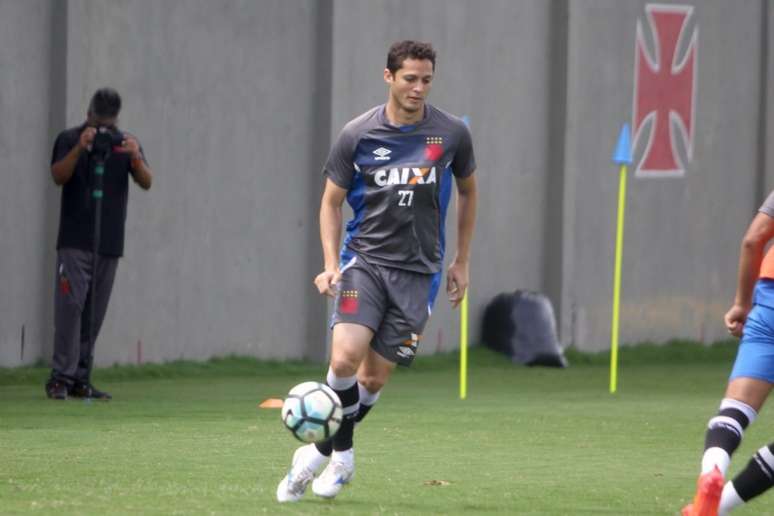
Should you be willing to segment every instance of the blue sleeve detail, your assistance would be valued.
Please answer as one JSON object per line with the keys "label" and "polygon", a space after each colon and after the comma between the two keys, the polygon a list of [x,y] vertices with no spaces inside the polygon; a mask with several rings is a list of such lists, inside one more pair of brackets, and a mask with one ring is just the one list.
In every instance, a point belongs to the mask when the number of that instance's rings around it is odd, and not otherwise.
{"label": "blue sleeve detail", "polygon": [[450,167],[446,167],[441,174],[439,189],[439,199],[440,215],[439,220],[440,226],[439,230],[440,252],[440,258],[442,262],[445,255],[445,247],[446,243],[445,232],[445,221],[451,197],[452,185],[452,171]]}
{"label": "blue sleeve detail", "polygon": [[442,279],[443,271],[439,271],[435,273],[434,272],[429,293],[428,300],[427,304],[429,313],[431,312],[438,293],[439,292]]}
{"label": "blue sleeve detail", "polygon": [[344,251],[349,243],[357,234],[361,223],[365,215],[365,184],[363,175],[357,171],[353,178],[352,184],[347,194],[347,200],[353,211],[354,217],[346,224],[346,236],[342,250],[342,258]]}

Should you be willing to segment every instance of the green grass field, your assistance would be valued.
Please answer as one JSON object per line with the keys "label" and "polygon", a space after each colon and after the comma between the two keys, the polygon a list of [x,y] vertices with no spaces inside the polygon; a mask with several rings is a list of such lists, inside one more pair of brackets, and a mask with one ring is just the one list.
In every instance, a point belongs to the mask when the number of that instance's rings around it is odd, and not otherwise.
{"label": "green grass field", "polygon": [[[458,400],[456,355],[420,358],[412,369],[398,371],[374,410],[356,432],[356,480],[334,501],[317,500],[310,492],[299,504],[278,505],[273,496],[297,443],[280,423],[278,411],[256,408],[264,397],[281,397],[295,382],[323,378],[324,365],[259,363],[248,359],[225,359],[204,363],[98,369],[94,383],[115,395],[111,403],[45,400],[42,386],[47,370],[31,368],[0,371],[0,514],[389,514],[674,515],[692,495],[707,420],[717,408],[735,349],[730,344],[707,348],[678,344],[660,348],[622,349],[618,395],[607,393],[607,357],[570,354],[571,366],[567,370],[533,369],[516,366],[482,348],[472,351],[468,400]],[[748,432],[731,468],[732,474],[744,466],[752,452],[774,438],[772,415],[766,410]],[[735,515],[774,514],[774,494],[767,494]]]}

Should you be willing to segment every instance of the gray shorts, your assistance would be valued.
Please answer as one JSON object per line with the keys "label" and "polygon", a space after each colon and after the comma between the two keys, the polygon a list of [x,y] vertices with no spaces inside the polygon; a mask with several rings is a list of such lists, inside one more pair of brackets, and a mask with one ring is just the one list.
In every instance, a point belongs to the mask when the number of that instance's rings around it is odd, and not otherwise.
{"label": "gray shorts", "polygon": [[340,322],[364,325],[375,332],[370,346],[379,354],[391,362],[408,367],[414,359],[425,326],[428,320],[441,274],[425,274],[367,263],[360,255],[355,255],[350,261],[341,265],[342,275],[339,284],[331,326]]}

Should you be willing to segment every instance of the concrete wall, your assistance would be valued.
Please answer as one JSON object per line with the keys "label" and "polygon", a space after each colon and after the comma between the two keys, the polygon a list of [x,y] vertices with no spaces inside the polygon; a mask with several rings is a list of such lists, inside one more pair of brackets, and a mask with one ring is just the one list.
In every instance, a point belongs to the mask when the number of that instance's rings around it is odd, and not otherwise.
{"label": "concrete wall", "polygon": [[[622,122],[631,122],[636,24],[646,19],[644,0],[491,0],[476,4],[461,0],[208,0],[38,1],[0,0],[0,155],[6,187],[0,189],[0,274],[6,286],[0,300],[0,366],[50,358],[55,230],[58,222],[58,191],[48,176],[49,149],[58,130],[82,122],[91,92],[102,85],[114,85],[125,97],[120,126],[138,135],[157,177],[150,193],[131,187],[126,246],[96,357],[98,364],[136,361],[140,342],[143,360],[198,359],[232,353],[268,358],[325,357],[327,307],[310,282],[321,266],[317,221],[322,165],[332,138],[347,120],[387,98],[382,76],[387,45],[402,37],[433,41],[439,52],[436,80],[430,101],[442,109],[470,117],[478,161],[481,201],[472,259],[471,338],[477,340],[479,318],[486,302],[502,290],[529,289],[547,292],[558,310],[562,342],[586,349],[605,349],[609,343],[617,176],[609,158]],[[696,129],[693,157],[683,177],[664,179],[629,178],[621,328],[623,343],[684,337],[710,341],[724,336],[721,315],[732,298],[739,240],[759,202],[774,185],[772,159],[774,103],[769,83],[773,62],[772,9],[765,0],[696,2],[690,27],[699,27]],[[423,353],[456,348],[459,318],[441,295],[424,340]],[[455,246],[453,210],[447,223],[450,256]],[[638,161],[644,152],[642,139],[634,151]],[[25,327],[25,354],[21,355],[21,327]]]}
{"label": "concrete wall", "polygon": [[56,66],[52,61],[52,50],[59,34],[53,20],[57,8],[52,2],[42,0],[23,2],[0,1],[0,155],[2,186],[0,190],[0,342],[0,365],[14,365],[33,361],[44,355],[46,346],[52,337],[52,300],[54,264],[53,257],[55,221],[58,215],[55,188],[47,172],[52,139],[51,124],[61,122],[52,109],[52,99],[58,96],[57,86],[51,72]]}
{"label": "concrete wall", "polygon": [[80,122],[93,88],[110,83],[126,96],[121,126],[139,135],[156,176],[154,187],[148,194],[135,188],[131,193],[127,230],[126,255],[120,267],[97,362],[134,361],[141,340],[145,359],[198,358],[234,353],[273,358],[322,356],[324,337],[324,306],[316,312],[306,301],[313,293],[311,264],[319,246],[315,245],[318,184],[315,172],[328,145],[327,130],[320,133],[314,84],[328,80],[318,67],[318,31],[324,30],[325,2],[301,1],[233,1],[159,2],[140,0],[123,2],[69,1],[68,124]]}
{"label": "concrete wall", "polygon": [[[733,299],[740,240],[761,199],[758,182],[761,95],[761,23],[763,2],[730,3],[712,0],[697,5],[691,27],[699,26],[694,153],[683,177],[657,178],[629,178],[621,298],[621,341],[628,342],[643,340],[659,341],[679,337],[711,341],[726,336],[721,317]],[[618,178],[618,172],[609,159],[621,124],[632,119],[635,20],[644,18],[644,2],[595,1],[569,2],[570,10],[565,167],[565,234],[562,339],[585,349],[605,349],[609,344]],[[640,160],[645,149],[641,138],[635,150],[635,163]]]}

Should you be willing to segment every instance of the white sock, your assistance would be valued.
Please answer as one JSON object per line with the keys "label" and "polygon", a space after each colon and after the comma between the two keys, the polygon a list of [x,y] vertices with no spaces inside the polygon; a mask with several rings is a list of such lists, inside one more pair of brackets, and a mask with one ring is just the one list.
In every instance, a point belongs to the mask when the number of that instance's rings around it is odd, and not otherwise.
{"label": "white sock", "polygon": [[327,461],[328,457],[324,455],[319,452],[314,444],[309,444],[304,447],[305,460],[308,461],[308,467],[314,471],[319,470],[322,465]]}
{"label": "white sock", "polygon": [[339,377],[329,368],[326,378],[328,385],[334,390],[339,391],[343,391],[348,389],[352,387],[357,381],[356,374],[349,377]]}
{"label": "white sock", "polygon": [[726,516],[733,509],[745,503],[740,497],[734,488],[733,483],[729,481],[724,485],[718,510],[718,516]]}
{"label": "white sock", "polygon": [[331,457],[331,462],[335,461],[343,463],[350,466],[354,465],[354,452],[352,448],[343,451],[339,451],[333,450]]}
{"label": "white sock", "polygon": [[372,393],[366,389],[363,385],[358,382],[358,388],[359,392],[360,404],[370,406],[374,405],[378,401],[381,391],[381,390],[377,391],[376,393]]}
{"label": "white sock", "polygon": [[713,470],[716,465],[724,477],[730,463],[730,456],[725,450],[719,447],[711,447],[706,450],[702,458],[701,470],[701,474],[705,474]]}

